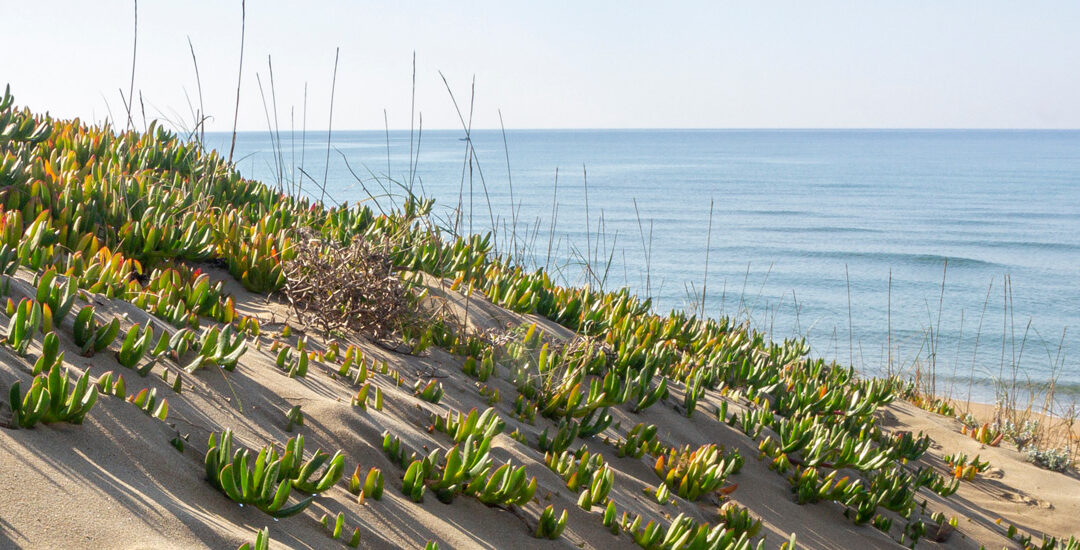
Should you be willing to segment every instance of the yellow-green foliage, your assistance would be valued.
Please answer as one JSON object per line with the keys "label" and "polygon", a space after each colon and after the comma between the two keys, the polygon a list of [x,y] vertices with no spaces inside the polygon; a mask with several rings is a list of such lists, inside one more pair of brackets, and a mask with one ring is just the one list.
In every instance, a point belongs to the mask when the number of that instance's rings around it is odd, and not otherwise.
{"label": "yellow-green foliage", "polygon": [[95,404],[98,396],[98,387],[89,384],[89,373],[84,373],[71,388],[67,371],[61,372],[61,366],[55,363],[48,375],[40,374],[35,378],[29,391],[23,397],[18,381],[12,385],[10,391],[10,404],[13,414],[11,425],[16,427],[31,428],[39,421],[44,423],[65,422],[80,424],[85,416]]}

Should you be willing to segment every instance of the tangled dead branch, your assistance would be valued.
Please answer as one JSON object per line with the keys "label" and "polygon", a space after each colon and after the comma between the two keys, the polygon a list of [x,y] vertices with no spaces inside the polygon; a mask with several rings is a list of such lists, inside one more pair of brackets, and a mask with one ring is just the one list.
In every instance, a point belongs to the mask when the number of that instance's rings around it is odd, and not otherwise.
{"label": "tangled dead branch", "polygon": [[312,233],[295,243],[296,257],[285,265],[286,283],[281,291],[301,322],[309,322],[323,330],[327,334],[343,329],[356,331],[373,341],[386,342],[406,323],[414,322],[416,316],[410,292],[395,272],[391,259],[384,248],[359,237],[345,246],[325,242]]}

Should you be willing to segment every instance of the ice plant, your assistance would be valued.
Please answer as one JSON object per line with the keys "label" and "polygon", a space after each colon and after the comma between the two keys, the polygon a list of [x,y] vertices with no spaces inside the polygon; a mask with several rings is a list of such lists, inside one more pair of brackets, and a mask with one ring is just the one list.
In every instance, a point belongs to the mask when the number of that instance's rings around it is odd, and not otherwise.
{"label": "ice plant", "polygon": [[19,381],[12,384],[9,394],[12,417],[11,423],[13,427],[31,428],[37,423],[69,422],[75,424],[81,424],[85,416],[93,407],[97,400],[99,390],[96,386],[89,384],[89,374],[84,372],[72,388],[66,370],[62,374],[60,364],[54,364],[47,375],[41,374],[35,377],[29,391],[22,396]]}
{"label": "ice plant", "polygon": [[553,505],[548,505],[542,512],[539,519],[537,529],[534,535],[537,538],[557,539],[562,534],[565,529],[567,520],[567,513],[564,509],[560,515],[556,517]]}
{"label": "ice plant", "polygon": [[119,332],[120,328],[118,319],[114,318],[109,323],[102,325],[95,320],[94,306],[84,306],[76,316],[73,329],[73,337],[76,344],[82,348],[83,354],[89,356],[106,348],[114,341]]}

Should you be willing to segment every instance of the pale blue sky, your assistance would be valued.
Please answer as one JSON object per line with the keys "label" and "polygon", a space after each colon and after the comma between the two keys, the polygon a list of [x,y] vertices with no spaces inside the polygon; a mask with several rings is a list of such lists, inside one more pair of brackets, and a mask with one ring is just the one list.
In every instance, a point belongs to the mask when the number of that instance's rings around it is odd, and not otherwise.
{"label": "pale blue sky", "polygon": [[[259,71],[267,88],[267,54],[273,55],[279,118],[285,130],[292,105],[300,127],[304,82],[308,82],[308,128],[326,128],[334,47],[342,47],[333,124],[338,129],[382,129],[384,107],[392,128],[409,128],[411,53],[417,53],[417,109],[423,112],[425,128],[458,128],[457,118],[437,71],[445,73],[461,102],[467,103],[469,80],[477,76],[475,128],[497,128],[499,107],[509,128],[788,127],[1080,128],[1080,2],[963,1],[815,2],[295,2],[250,0],[248,6],[246,51],[239,128],[262,131],[266,124],[255,76]],[[131,71],[132,0],[23,2],[0,0],[6,52],[0,56],[0,84],[10,82],[20,104],[61,115],[103,119],[109,103],[115,118],[121,117],[120,89],[127,91]],[[186,37],[190,36],[197,54],[210,130],[228,130],[232,123],[240,28],[240,1],[143,1],[139,3],[139,40],[135,87],[143,92],[149,116],[190,117],[184,90],[196,101],[195,79]]]}

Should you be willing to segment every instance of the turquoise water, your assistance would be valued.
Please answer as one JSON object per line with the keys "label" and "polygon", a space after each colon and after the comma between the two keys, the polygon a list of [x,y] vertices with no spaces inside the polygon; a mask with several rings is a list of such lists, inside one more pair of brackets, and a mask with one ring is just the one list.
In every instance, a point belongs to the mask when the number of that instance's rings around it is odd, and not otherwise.
{"label": "turquoise water", "polygon": [[[334,132],[325,191],[338,202],[367,199],[369,191],[384,208],[400,200],[401,189],[386,181],[386,175],[436,200],[441,219],[454,226],[453,210],[462,194],[461,230],[478,232],[497,227],[500,251],[509,252],[512,233],[528,265],[552,266],[571,283],[583,283],[582,258],[591,257],[597,276],[592,283],[651,295],[660,311],[698,302],[706,280],[705,313],[743,316],[776,338],[807,336],[814,352],[873,373],[912,369],[913,362],[936,360],[940,388],[955,377],[964,396],[973,377],[978,399],[994,399],[985,385],[998,376],[1012,377],[1011,365],[1019,365],[1018,378],[1044,382],[1056,366],[1065,390],[1080,384],[1080,192],[1080,131],[961,131],[584,130],[578,131],[507,131],[507,149],[500,131],[473,131],[475,154],[470,172],[462,131],[425,131],[413,148],[416,170],[410,179],[410,133],[397,131],[385,132]],[[285,132],[280,139],[284,179],[300,178],[299,168],[321,183],[326,159],[326,134],[291,135]],[[278,176],[271,139],[266,132],[238,136],[238,163],[244,175],[275,183]],[[228,149],[228,135],[207,136],[208,145]],[[711,202],[713,211],[707,280],[705,265]],[[304,192],[319,193],[310,178],[304,178]],[[553,201],[557,207],[557,222],[551,234]],[[588,218],[583,165],[587,171]],[[387,197],[381,185],[399,196]]]}

